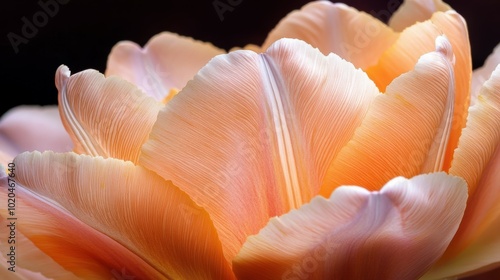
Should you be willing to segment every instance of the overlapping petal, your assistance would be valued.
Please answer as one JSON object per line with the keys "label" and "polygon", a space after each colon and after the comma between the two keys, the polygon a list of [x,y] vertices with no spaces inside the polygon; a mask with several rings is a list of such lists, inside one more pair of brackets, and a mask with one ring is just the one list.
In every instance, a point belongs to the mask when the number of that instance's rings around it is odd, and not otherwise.
{"label": "overlapping petal", "polygon": [[25,105],[12,108],[3,115],[0,120],[0,163],[6,167],[8,162],[10,162],[16,155],[25,151],[32,151],[36,150],[40,151],[51,150],[57,152],[71,151],[73,145],[69,136],[62,125],[57,106],[29,106]]}
{"label": "overlapping petal", "polygon": [[314,198],[310,203],[281,217],[272,219],[267,226],[256,235],[249,237],[239,254],[235,258],[233,267],[239,279],[417,279],[439,258],[451,240],[461,220],[467,200],[467,185],[462,179],[441,173],[435,173],[428,175],[420,175],[409,180],[399,177],[390,181],[378,192],[371,192],[359,187],[341,187],[335,190],[329,199],[321,197]]}
{"label": "overlapping petal", "polygon": [[429,274],[429,279],[436,277],[448,277],[478,270],[479,271],[500,265],[500,257],[498,253],[500,249],[500,239],[498,235],[500,228],[500,208],[498,204],[500,196],[500,66],[498,66],[481,89],[476,104],[471,107],[467,125],[460,140],[460,144],[455,156],[450,173],[462,177],[468,182],[470,198],[462,223],[455,237],[443,258]]}
{"label": "overlapping petal", "polygon": [[391,17],[389,21],[389,26],[395,30],[401,32],[406,28],[410,27],[418,22],[422,22],[427,20],[432,17],[434,13],[439,11],[444,12],[451,10],[452,8],[441,0],[405,0],[397,10]]}
{"label": "overlapping petal", "polygon": [[433,50],[433,38],[443,34],[447,37],[452,46],[452,50],[455,56],[455,64],[454,69],[455,99],[452,128],[446,150],[444,164],[442,170],[447,171],[450,167],[454,149],[457,147],[461,131],[465,125],[469,103],[471,76],[472,66],[471,62],[470,47],[467,28],[465,20],[455,11],[451,10],[446,12],[435,12],[430,19],[424,22],[413,25],[404,30],[394,45],[387,49],[380,59],[377,65],[371,67],[366,70],[371,79],[373,79],[381,91],[385,90],[386,86],[390,84],[395,78],[412,69],[420,56],[428,52]]}
{"label": "overlapping petal", "polygon": [[318,191],[329,163],[352,136],[362,120],[374,98],[380,93],[364,73],[334,54],[326,56],[306,43],[293,39],[282,39],[275,43],[263,54],[242,50],[214,58],[179,94],[161,110],[148,140],[143,147],[139,163],[156,172],[166,179],[171,180],[210,213],[222,241],[226,258],[232,260],[249,234],[257,233],[267,222],[270,217],[280,215],[309,201]]}
{"label": "overlapping petal", "polygon": [[210,59],[219,54],[225,53],[224,50],[214,47],[212,44],[195,40],[191,38],[168,32],[163,32],[156,35],[149,40],[143,48],[133,42],[127,41],[123,41],[116,44],[108,57],[107,66],[105,76],[119,76],[134,84],[149,95],[159,101],[170,98],[169,93],[174,89],[181,90],[185,85]]}
{"label": "overlapping petal", "polygon": [[442,149],[430,150],[435,139],[440,136],[443,119],[448,119],[447,105],[454,96],[453,85],[453,71],[452,60],[453,54],[449,42],[443,37],[437,37],[436,42],[436,51],[426,54],[420,58],[413,71],[403,74],[392,82],[387,89],[386,93],[376,98],[365,119],[352,138],[333,161],[325,178],[320,194],[327,198],[338,185],[360,185],[372,190],[376,190],[382,187],[389,180],[398,176],[412,177],[421,173],[425,163],[429,157],[437,163],[444,153]]}
{"label": "overlapping petal", "polygon": [[252,47],[263,52],[276,41],[282,38],[296,38],[304,41],[319,49],[323,54],[327,55],[332,52],[349,61],[359,68],[365,68],[375,64],[384,51],[392,45],[398,36],[398,35],[382,22],[372,16],[341,3],[333,3],[329,1],[313,1],[305,5],[299,10],[293,11],[280,21],[276,27],[271,31],[260,48]]}
{"label": "overlapping petal", "polygon": [[136,162],[140,152],[140,148],[147,138],[156,119],[157,114],[163,104],[146,95],[129,82],[117,77],[106,78],[96,70],[87,70],[71,76],[69,69],[61,64],[56,73],[56,85],[59,91],[59,109],[64,126],[70,135],[75,145],[74,151],[78,153],[87,154],[95,156],[111,157]]}
{"label": "overlapping petal", "polygon": [[471,94],[471,106],[475,104],[481,88],[486,81],[490,78],[491,74],[495,69],[500,62],[500,43],[495,48],[492,54],[489,55],[484,64],[484,65],[478,68],[473,71],[472,79]]}
{"label": "overlapping petal", "polygon": [[114,271],[120,272],[123,268],[129,273],[145,279],[167,278],[172,279],[233,279],[232,273],[222,254],[221,245],[208,214],[202,209],[196,206],[189,197],[170,182],[165,181],[154,173],[131,163],[115,159],[106,159],[71,153],[59,154],[48,152],[41,154],[36,152],[22,154],[15,158],[17,182],[22,186],[17,190],[20,197],[19,215],[26,219],[25,224],[20,226],[20,231],[33,242],[67,269],[88,279],[96,276],[111,278]]}

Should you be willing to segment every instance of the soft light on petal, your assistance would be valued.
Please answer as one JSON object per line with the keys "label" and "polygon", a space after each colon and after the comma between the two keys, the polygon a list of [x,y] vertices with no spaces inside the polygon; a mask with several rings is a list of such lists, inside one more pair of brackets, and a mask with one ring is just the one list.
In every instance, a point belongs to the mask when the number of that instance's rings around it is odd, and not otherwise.
{"label": "soft light on petal", "polygon": [[441,0],[405,0],[398,9],[391,17],[389,21],[389,26],[395,30],[401,32],[406,28],[417,23],[418,22],[422,22],[430,19],[433,13],[440,11],[445,12],[452,9],[449,5],[445,3]]}
{"label": "soft light on petal", "polygon": [[159,101],[163,100],[172,89],[182,89],[188,80],[192,79],[201,67],[203,67],[211,58],[226,51],[215,47],[211,44],[195,40],[191,38],[168,32],[163,32],[151,38],[143,48],[133,42],[127,41],[120,42],[113,47],[107,61],[106,76],[117,75],[136,85],[142,90]]}
{"label": "soft light on petal", "polygon": [[424,22],[418,23],[404,30],[397,41],[382,55],[377,65],[366,69],[367,73],[374,81],[382,92],[386,90],[385,89],[395,78],[412,69],[420,56],[434,49],[433,39],[441,35],[445,35],[451,43],[456,62],[454,68],[455,100],[452,124],[442,169],[444,171],[448,171],[453,157],[453,152],[457,146],[461,131],[465,126],[470,95],[470,87],[472,68],[470,46],[466,22],[459,14],[452,10],[445,12],[435,12],[430,19]]}
{"label": "soft light on petal", "polygon": [[[86,279],[112,279],[113,272],[125,268],[130,273],[137,277],[156,278],[161,277],[161,274],[122,245],[84,223],[66,211],[56,203],[23,188],[21,184],[15,182],[16,205],[14,214],[19,218],[16,222],[16,237],[17,265],[28,270],[39,272],[48,277],[57,277],[54,279],[71,279],[75,276]],[[40,249],[41,253],[59,264],[60,268],[39,255],[35,262],[28,250],[33,250],[32,245]],[[12,217],[6,209],[0,209],[2,232],[8,229],[9,221],[5,219]],[[7,178],[2,178],[0,182],[0,198],[6,202],[8,197],[7,186]],[[22,241],[22,236],[27,237],[32,244]],[[51,172],[62,172],[57,169]],[[61,278],[55,276],[65,276]],[[35,251],[31,253],[40,253]]]}
{"label": "soft light on petal", "polygon": [[489,55],[485,62],[483,66],[478,68],[473,71],[472,79],[471,94],[471,105],[475,105],[480,90],[483,85],[490,77],[495,68],[500,64],[500,43],[495,48],[492,54]]}
{"label": "soft light on petal", "polygon": [[[43,239],[64,231],[81,228],[83,223],[115,242],[114,247],[122,247],[134,256],[148,265],[144,267],[136,263],[131,263],[130,268],[126,266],[128,258],[118,258],[121,253],[113,248],[112,242],[105,242],[90,247],[108,245],[106,253],[93,253],[82,257],[82,261],[91,261],[97,256],[108,261],[123,262],[123,266],[107,266],[120,272],[122,268],[143,272],[138,276],[147,279],[158,279],[158,276],[151,276],[151,267],[163,277],[173,279],[233,279],[232,273],[222,254],[221,245],[212,223],[206,212],[194,204],[190,198],[171,183],[164,180],[152,172],[129,162],[113,159],[106,159],[73,153],[59,154],[48,152],[41,154],[36,152],[20,154],[15,160],[17,181],[39,197],[46,197],[68,210],[65,215],[58,215],[69,218],[75,217],[72,223],[61,221],[59,225],[53,225],[53,230],[43,234],[28,236],[34,243],[43,244]],[[49,212],[50,205],[44,206],[43,201],[35,199],[34,203],[41,204],[36,211],[25,212],[21,217],[34,217],[34,212]],[[59,250],[68,254],[74,250],[65,251],[63,243],[59,247],[46,249],[46,254]],[[41,227],[50,226],[45,224],[38,226],[34,223],[26,226],[27,230],[37,231]],[[83,242],[78,238],[67,237],[60,240],[67,242]],[[31,202],[26,195],[20,201]],[[88,268],[77,266],[72,271]],[[94,265],[103,266],[98,260]],[[86,236],[83,232],[79,236]],[[89,245],[80,245],[84,248]]]}
{"label": "soft light on petal", "polygon": [[333,189],[341,185],[360,185],[372,190],[376,190],[382,187],[385,182],[397,176],[411,177],[421,173],[427,158],[434,158],[433,162],[439,162],[445,150],[441,149],[430,150],[432,143],[440,138],[443,119],[449,119],[449,113],[446,109],[453,94],[453,74],[451,61],[453,56],[451,48],[445,37],[437,37],[436,42],[436,51],[426,54],[420,58],[413,71],[403,74],[392,82],[387,89],[386,93],[376,98],[365,119],[353,137],[334,160],[327,173],[321,192],[324,197],[329,197]]}
{"label": "soft light on petal", "polygon": [[65,130],[60,118],[57,106],[33,106],[23,105],[11,109],[4,114],[0,120],[0,164],[7,165],[16,155],[25,151],[32,151],[36,150],[40,151],[51,150],[57,152],[71,151],[73,145],[69,135]]}
{"label": "soft light on petal", "polygon": [[479,271],[500,265],[500,238],[498,232],[500,232],[500,182],[500,66],[497,66],[491,77],[481,89],[476,104],[471,107],[467,125],[460,140],[460,144],[455,156],[450,173],[462,177],[468,182],[470,199],[462,223],[448,250],[438,264],[429,273],[427,279],[433,279],[437,277],[447,277]]}
{"label": "soft light on petal", "polygon": [[378,192],[370,192],[363,188],[350,186],[337,188],[328,200],[322,197],[314,198],[310,203],[281,217],[272,219],[267,226],[256,235],[249,238],[235,259],[233,266],[238,279],[417,279],[436,261],[446,248],[458,227],[466,205],[467,197],[467,185],[462,179],[441,173],[416,176],[410,180],[399,177],[390,181]]}
{"label": "soft light on petal", "polygon": [[317,193],[330,162],[351,137],[361,122],[374,98],[380,94],[374,85],[363,72],[333,53],[325,57],[321,52],[302,41],[294,39],[280,39],[263,54],[242,50],[216,57],[170,102],[160,112],[149,139],[143,147],[139,163],[172,181],[209,212],[220,235],[226,258],[231,261],[248,235],[257,233],[267,222],[270,217],[282,214],[307,202]]}
{"label": "soft light on petal", "polygon": [[163,104],[146,95],[129,82],[117,77],[106,78],[96,70],[87,70],[70,76],[70,70],[62,64],[56,72],[56,85],[59,91],[59,108],[64,125],[70,134],[75,144],[74,152],[91,155],[117,158],[136,162],[140,152],[140,148],[147,138],[156,119],[157,114]]}
{"label": "soft light on petal", "polygon": [[[10,244],[7,242],[0,243],[0,252],[1,250],[0,262],[4,267],[0,267],[0,279],[17,279],[13,276],[19,276],[19,279],[66,279],[71,280],[81,279],[65,269],[53,259],[34,244],[19,230],[19,226],[23,228],[32,221],[32,216],[17,220],[7,220],[2,216],[0,219],[0,234],[5,237],[11,236],[10,222],[14,222],[15,228],[14,242],[10,239]],[[15,263],[12,269],[16,271],[13,273],[8,268],[13,266],[7,261],[10,261],[10,256],[6,254],[11,254],[14,252]],[[53,224],[49,219],[37,220],[37,222],[44,223]],[[74,239],[77,235],[71,237],[65,236]],[[13,218],[9,214],[7,218]],[[11,250],[11,246],[14,246],[14,250]],[[34,215],[40,217],[39,213]],[[68,259],[71,254],[67,254]],[[23,206],[20,207],[24,210]],[[4,186],[2,181],[2,186]]]}
{"label": "soft light on petal", "polygon": [[[275,28],[270,32],[262,46],[261,50],[264,51],[276,41],[282,38],[296,38],[304,41],[319,49],[323,54],[327,55],[332,52],[349,61],[359,68],[365,68],[375,64],[384,51],[393,44],[398,35],[382,22],[372,16],[341,3],[332,3],[329,1],[313,1],[305,5],[299,10],[294,11],[281,20]],[[255,47],[249,47],[249,49],[255,49]]]}

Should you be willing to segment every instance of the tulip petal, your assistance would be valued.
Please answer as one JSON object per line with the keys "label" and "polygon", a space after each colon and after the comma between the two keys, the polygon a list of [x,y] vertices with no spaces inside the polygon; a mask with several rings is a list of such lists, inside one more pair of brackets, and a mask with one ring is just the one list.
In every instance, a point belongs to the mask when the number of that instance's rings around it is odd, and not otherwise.
{"label": "tulip petal", "polygon": [[143,48],[133,42],[127,41],[123,41],[116,44],[112,49],[107,61],[106,76],[117,75],[134,84],[149,95],[160,101],[169,93],[171,89],[182,89],[189,80],[212,58],[217,55],[225,52],[224,50],[214,47],[212,44],[194,40],[188,37],[180,36],[176,34],[168,32],[162,32],[152,37]]}
{"label": "tulip petal", "polygon": [[377,65],[369,68],[366,71],[370,77],[377,85],[381,91],[385,91],[386,86],[390,84],[395,78],[406,72],[411,70],[420,56],[434,49],[433,38],[443,34],[447,37],[451,44],[456,61],[454,69],[455,79],[455,98],[453,118],[451,126],[451,130],[442,169],[444,171],[448,171],[453,157],[453,152],[457,146],[461,131],[465,127],[467,112],[469,106],[470,88],[472,66],[469,40],[466,22],[459,14],[452,10],[447,12],[435,12],[430,20],[416,24],[404,30],[395,44],[386,51],[381,57]]}
{"label": "tulip petal", "polygon": [[495,68],[500,64],[500,43],[495,48],[492,54],[489,55],[485,62],[483,66],[474,70],[472,75],[471,98],[471,106],[475,104],[480,90],[483,85],[490,77]]}
{"label": "tulip petal", "polygon": [[398,176],[411,177],[421,173],[424,164],[428,158],[435,158],[436,163],[443,156],[439,154],[430,154],[433,141],[439,136],[443,118],[447,118],[446,109],[449,97],[453,95],[453,74],[451,62],[452,53],[449,44],[444,37],[437,37],[436,42],[436,51],[426,54],[420,58],[413,71],[406,73],[395,79],[387,89],[386,93],[376,98],[365,119],[351,140],[341,151],[332,163],[325,178],[321,193],[324,197],[328,197],[337,186],[344,185],[360,185],[372,190],[376,190],[380,188],[390,179]]}
{"label": "tulip petal", "polygon": [[401,6],[398,9],[391,17],[389,21],[389,26],[395,30],[399,32],[403,31],[404,29],[413,25],[418,22],[422,22],[430,19],[433,13],[440,11],[445,12],[452,9],[449,5],[445,3],[441,0],[405,0]]}
{"label": "tulip petal", "polygon": [[349,61],[359,68],[364,68],[376,64],[378,59],[386,49],[392,45],[397,38],[397,34],[382,22],[372,16],[341,3],[332,3],[328,1],[314,1],[305,5],[299,10],[293,11],[280,21],[276,27],[271,31],[262,46],[263,51],[267,49],[270,45],[279,39],[284,38],[296,38],[305,41],[315,47],[319,48],[322,53],[326,55],[332,52]]}
{"label": "tulip petal", "polygon": [[[9,226],[11,221],[15,221],[16,225],[24,225],[28,224],[32,217],[27,217],[28,223],[24,218],[24,213],[23,217],[18,220],[7,220],[0,216],[0,235],[6,238],[13,236],[13,239],[6,239],[7,242],[0,243],[0,250],[2,253],[0,257],[0,262],[2,266],[0,269],[0,279],[66,279],[71,280],[76,279],[80,279],[70,272],[66,270],[36,246],[23,234],[19,230],[17,226],[12,236]],[[76,235],[71,236],[65,236],[69,239],[75,239]],[[15,262],[9,263],[11,254]],[[48,219],[44,219],[43,222],[48,222]],[[1,183],[3,187],[8,188]],[[18,276],[18,278],[13,277]]]}
{"label": "tulip petal", "polygon": [[475,191],[483,171],[488,164],[496,148],[500,143],[500,64],[491,75],[491,77],[483,86],[480,91],[476,104],[470,107],[467,125],[464,129],[450,169],[449,172],[462,177],[466,180],[469,186],[469,194],[472,195]]}
{"label": "tulip petal", "polygon": [[461,178],[447,175],[443,172],[417,176],[409,180],[401,177],[396,178],[387,183],[380,191],[370,192],[363,188],[351,186],[340,187],[333,192],[330,198],[316,197],[308,204],[281,217],[272,219],[256,236],[250,236],[234,260],[233,267],[238,279],[418,279],[441,255],[451,240],[461,220],[467,202],[467,185]]}
{"label": "tulip petal", "polygon": [[295,39],[280,39],[263,54],[241,50],[214,58],[179,94],[161,110],[148,140],[143,147],[139,163],[173,182],[209,212],[223,244],[226,258],[231,261],[249,234],[257,233],[272,216],[283,214],[309,200],[316,195],[331,160],[350,139],[361,122],[373,100],[380,93],[364,73],[335,54],[326,57],[306,43]]}
{"label": "tulip petal", "polygon": [[[78,155],[73,153],[59,154],[48,152],[41,154],[37,152],[20,154],[15,160],[17,181],[39,197],[45,197],[60,205],[76,218],[74,222],[84,223],[125,248],[156,270],[163,276],[144,275],[143,279],[233,279],[233,275],[222,253],[221,245],[211,221],[206,212],[194,204],[190,198],[171,183],[164,180],[152,172],[129,162],[113,159],[96,158],[85,155]],[[118,261],[119,257],[113,257],[113,249],[98,255]],[[145,267],[123,267],[114,267],[118,272],[124,269],[131,272]],[[33,224],[28,229],[37,231],[37,225]],[[57,226],[57,231],[68,230]],[[61,250],[70,249],[61,244]],[[27,236],[34,242],[35,236]],[[48,206],[41,204],[41,210]],[[42,237],[50,234],[46,232]]]}
{"label": "tulip petal", "polygon": [[[163,276],[148,264],[117,242],[80,221],[57,204],[43,197],[28,191],[17,181],[15,185],[16,203],[14,215],[19,219],[14,221],[16,225],[16,231],[30,240],[32,244],[60,265],[63,269],[71,272],[80,279],[112,279],[114,270],[118,271],[125,268],[135,276],[151,279]],[[33,272],[38,272],[48,277],[54,277],[60,270],[51,270],[55,266],[43,258],[34,259],[27,250],[32,249],[29,243],[16,241],[16,251],[22,255],[17,256],[17,264]],[[3,201],[7,201],[8,194],[7,189],[7,183],[12,183],[4,177],[0,182],[0,197]],[[0,214],[5,222],[12,215],[6,209],[0,209]],[[55,279],[72,279],[71,274],[66,277]],[[4,221],[1,229],[7,228]],[[29,258],[23,258],[27,254]]]}
{"label": "tulip petal", "polygon": [[499,65],[481,89],[476,104],[471,107],[467,124],[462,136],[451,168],[450,173],[464,178],[469,184],[469,202],[462,223],[454,239],[442,259],[429,274],[429,278],[453,276],[484,269],[500,265],[500,239],[498,233],[500,229],[500,208],[498,203],[500,197],[500,67]]}
{"label": "tulip petal", "polygon": [[65,130],[60,118],[57,106],[29,106],[23,105],[11,109],[4,114],[0,120],[0,152],[5,155],[1,159],[0,164],[7,166],[7,162],[10,162],[16,155],[25,151],[32,151],[36,150],[40,151],[51,150],[57,152],[63,152],[70,151],[72,147],[71,139]]}
{"label": "tulip petal", "polygon": [[163,104],[146,95],[128,82],[116,77],[106,78],[95,70],[87,70],[71,76],[68,68],[63,65],[58,68],[56,75],[56,85],[59,91],[59,107],[63,123],[75,144],[74,151],[77,153],[117,158],[136,162],[140,152],[140,148],[147,138],[156,119],[157,114]]}

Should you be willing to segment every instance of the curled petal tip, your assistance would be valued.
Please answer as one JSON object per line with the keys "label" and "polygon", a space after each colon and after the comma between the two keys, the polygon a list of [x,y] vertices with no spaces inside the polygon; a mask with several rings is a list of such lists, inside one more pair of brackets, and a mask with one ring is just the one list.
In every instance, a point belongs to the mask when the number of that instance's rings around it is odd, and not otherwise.
{"label": "curled petal tip", "polygon": [[436,51],[439,52],[445,56],[450,63],[454,65],[455,63],[455,57],[453,52],[451,43],[450,42],[445,35],[441,35],[436,38],[435,43]]}
{"label": "curled petal tip", "polygon": [[63,64],[57,68],[56,73],[55,79],[56,87],[59,91],[60,90],[65,87],[68,79],[69,79],[71,72],[67,66]]}

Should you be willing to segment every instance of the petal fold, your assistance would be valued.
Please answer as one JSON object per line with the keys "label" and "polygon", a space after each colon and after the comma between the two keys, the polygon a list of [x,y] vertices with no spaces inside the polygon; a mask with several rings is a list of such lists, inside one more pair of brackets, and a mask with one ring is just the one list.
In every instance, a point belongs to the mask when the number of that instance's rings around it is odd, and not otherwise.
{"label": "petal fold", "polygon": [[117,77],[106,78],[96,70],[87,70],[70,76],[70,70],[62,64],[56,72],[56,85],[59,91],[59,108],[62,120],[74,143],[74,152],[96,156],[111,157],[136,162],[140,152],[140,148],[145,141],[156,119],[157,114],[163,104],[146,95],[129,82]]}
{"label": "petal fold", "polygon": [[[60,206],[57,218],[66,218],[66,220],[55,219],[57,223],[38,225],[34,222],[26,226],[25,231],[40,232],[27,237],[39,246],[58,237],[61,243],[45,249],[45,253],[59,255],[80,252],[66,245],[70,243],[87,251],[82,260],[108,269],[100,272],[109,275],[120,272],[124,269],[131,274],[138,273],[137,277],[145,279],[234,279],[233,275],[222,253],[221,245],[208,214],[192,202],[190,198],[171,183],[164,180],[152,172],[143,168],[121,160],[97,158],[73,153],[59,154],[48,152],[41,154],[36,152],[20,154],[15,160],[17,181],[33,193],[31,201],[26,195],[21,201],[37,203],[38,213],[50,216],[51,204],[35,198],[45,198]],[[87,243],[79,245],[82,240],[68,236],[62,238],[57,234],[63,231],[77,231],[85,226],[100,234],[104,241],[86,248]],[[24,219],[37,217],[30,214],[37,212],[33,210],[23,215]],[[90,267],[78,265],[69,269],[75,271]],[[52,225],[53,231],[42,231],[47,225]],[[122,262],[122,266],[112,265],[109,261]],[[58,263],[64,263],[68,258],[58,259]],[[107,262],[99,262],[100,258],[106,258]],[[85,236],[85,231],[75,236]],[[113,247],[124,248],[119,252]],[[93,249],[102,246],[102,250]]]}
{"label": "petal fold", "polygon": [[119,76],[132,83],[152,97],[159,101],[163,100],[172,89],[182,89],[185,85],[210,59],[219,54],[225,53],[225,51],[215,47],[211,44],[195,40],[191,38],[168,32],[162,32],[152,37],[143,48],[133,42],[127,41],[123,41],[116,44],[112,49],[107,61],[106,76]]}
{"label": "petal fold", "polygon": [[471,106],[475,104],[480,90],[483,85],[490,77],[492,73],[495,69],[500,63],[500,43],[495,48],[492,54],[489,55],[484,64],[484,65],[474,70],[472,75],[471,98]]}
{"label": "petal fold", "polygon": [[317,196],[308,204],[283,216],[271,219],[267,226],[256,235],[249,238],[233,262],[234,270],[239,279],[418,279],[442,254],[451,240],[461,220],[467,202],[467,185],[462,179],[441,173],[435,173],[426,175],[420,175],[408,180],[401,177],[396,178],[387,183],[379,192],[370,192],[360,187],[344,186],[335,190],[329,199]]}
{"label": "petal fold", "polygon": [[293,11],[280,21],[274,29],[270,32],[262,46],[261,50],[264,51],[276,41],[282,38],[296,38],[304,41],[319,49],[323,54],[327,55],[332,52],[349,61],[354,64],[357,68],[365,68],[375,64],[384,51],[393,44],[398,35],[382,22],[372,16],[341,3],[332,3],[329,1],[313,1],[305,5],[299,10]]}
{"label": "petal fold", "polygon": [[500,200],[500,64],[481,89],[475,105],[470,108],[468,121],[462,136],[451,168],[449,173],[465,179],[469,186],[469,201],[464,217],[459,229],[450,246],[443,257],[428,274],[428,279],[439,277],[451,277],[491,269],[500,265],[500,239],[498,233],[500,229],[500,209],[498,201]]}
{"label": "petal fold", "polygon": [[324,181],[321,192],[324,197],[329,197],[334,188],[341,185],[360,185],[372,190],[376,190],[380,188],[390,179],[398,176],[411,177],[421,173],[428,158],[433,158],[432,162],[439,162],[443,156],[444,149],[431,149],[433,142],[441,139],[440,134],[444,124],[443,119],[449,119],[449,114],[446,110],[453,95],[453,79],[452,54],[451,47],[445,37],[437,37],[436,42],[436,51],[426,54],[420,58],[413,71],[403,74],[392,82],[384,95],[377,96],[367,115],[353,137],[332,162]]}
{"label": "petal fold", "polygon": [[431,18],[434,13],[439,11],[444,12],[452,9],[449,5],[445,3],[441,0],[405,0],[398,9],[391,17],[389,21],[389,26],[398,32],[402,32],[406,28],[411,26],[418,22],[422,22],[427,20]]}
{"label": "petal fold", "polygon": [[148,140],[143,147],[139,163],[172,181],[209,212],[221,237],[227,259],[231,261],[248,235],[257,233],[267,222],[270,217],[283,214],[316,196],[330,162],[351,137],[361,122],[374,98],[380,94],[374,85],[363,72],[333,53],[326,57],[303,41],[292,39],[282,39],[273,44],[263,55],[247,50],[236,51],[215,58],[170,102],[161,110]]}
{"label": "petal fold", "polygon": [[455,56],[454,73],[455,95],[454,109],[451,129],[447,146],[442,171],[448,171],[453,157],[453,152],[457,146],[461,131],[465,126],[469,104],[472,67],[470,47],[466,22],[457,12],[452,10],[445,12],[435,12],[430,19],[426,21],[418,23],[407,28],[401,33],[398,39],[380,58],[377,65],[367,68],[366,71],[370,77],[377,85],[381,91],[385,91],[386,87],[397,77],[411,70],[421,55],[434,50],[434,39],[438,36],[445,35],[451,43],[453,52]]}

